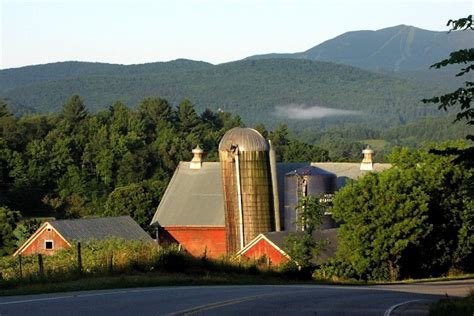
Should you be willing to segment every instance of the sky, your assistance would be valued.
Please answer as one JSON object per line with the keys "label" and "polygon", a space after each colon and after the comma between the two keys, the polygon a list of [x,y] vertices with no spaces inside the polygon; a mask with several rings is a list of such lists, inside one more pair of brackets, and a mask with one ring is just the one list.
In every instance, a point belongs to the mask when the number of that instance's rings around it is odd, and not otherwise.
{"label": "sky", "polygon": [[446,22],[450,19],[465,17],[474,12],[474,0],[276,0],[176,0],[172,1],[150,0],[0,0],[0,69],[14,68],[29,65],[73,60],[80,61],[132,64],[172,60],[182,58],[204,61],[217,64],[238,60],[252,55],[275,52],[281,53],[303,51],[345,32],[359,30],[373,30],[403,24],[439,31],[447,31]]}

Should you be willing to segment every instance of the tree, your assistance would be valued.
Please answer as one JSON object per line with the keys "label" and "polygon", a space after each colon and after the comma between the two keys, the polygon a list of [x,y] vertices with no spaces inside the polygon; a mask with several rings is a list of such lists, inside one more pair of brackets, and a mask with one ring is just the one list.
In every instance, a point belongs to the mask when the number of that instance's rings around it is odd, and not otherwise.
{"label": "tree", "polygon": [[16,247],[16,238],[14,232],[21,217],[19,212],[10,210],[8,207],[4,207],[0,206],[0,256],[10,255]]}
{"label": "tree", "polygon": [[156,138],[158,133],[157,129],[170,128],[170,126],[174,126],[176,119],[176,114],[172,107],[167,100],[157,97],[152,98],[145,98],[140,104],[138,108],[139,113],[143,121],[146,135],[147,143],[153,142]]}
{"label": "tree", "polygon": [[165,184],[157,180],[150,180],[139,183],[135,183],[125,186],[116,188],[109,196],[106,203],[104,215],[110,216],[129,215],[143,228],[146,230],[150,230],[149,224],[164,192]]}
{"label": "tree", "polygon": [[284,147],[288,145],[289,141],[289,132],[288,127],[286,124],[282,124],[280,123],[274,130],[270,132],[269,137],[271,141],[275,151],[277,161],[282,161]]}
{"label": "tree", "polygon": [[256,130],[266,139],[268,139],[269,134],[264,124],[262,123],[257,123],[254,128]]}
{"label": "tree", "polygon": [[[433,103],[438,104],[438,108],[446,111],[451,107],[455,107],[459,105],[459,109],[457,113],[455,122],[466,120],[468,125],[474,125],[474,109],[470,107],[474,93],[474,81],[465,81],[463,86],[450,93],[445,94],[441,96],[436,96],[429,99],[424,99],[423,102],[428,103]],[[452,52],[448,58],[430,66],[437,69],[451,65],[467,64],[466,68],[461,68],[460,72],[455,75],[459,77],[463,76],[474,70],[474,48],[470,48]],[[470,15],[466,18],[462,18],[457,20],[449,20],[446,26],[451,26],[450,32],[459,30],[470,31],[474,30],[472,15]],[[461,151],[457,151],[452,149],[447,150],[446,153],[455,153],[459,155],[458,161],[466,163],[471,166],[474,166],[474,147],[470,147]],[[474,141],[474,135],[469,134],[465,138]]]}
{"label": "tree", "polygon": [[157,97],[146,98],[140,103],[139,107],[139,111],[145,119],[151,121],[151,123],[156,124],[161,121],[167,121],[174,122],[176,114],[172,107],[167,100]]}
{"label": "tree", "polygon": [[328,151],[320,148],[314,145],[309,144],[296,140],[291,140],[287,145],[283,147],[282,154],[282,160],[286,162],[309,162],[313,161],[322,162],[329,161],[329,155]]}
{"label": "tree", "polygon": [[327,243],[327,241],[321,240],[316,240],[313,235],[320,226],[322,222],[324,214],[327,208],[327,205],[320,201],[320,198],[315,196],[300,196],[296,209],[297,215],[297,226],[303,229],[301,232],[290,234],[285,240],[285,249],[289,255],[301,268],[306,269],[312,267],[314,264],[314,260]]}
{"label": "tree", "polygon": [[196,127],[200,124],[199,118],[194,108],[194,106],[188,99],[184,99],[178,106],[177,113],[179,124],[181,131],[186,132],[195,132]]}
{"label": "tree", "polygon": [[22,246],[30,236],[32,236],[39,228],[42,224],[43,222],[37,219],[26,219],[19,225],[17,227],[15,231],[15,235],[17,240],[16,244],[16,248],[18,248]]}
{"label": "tree", "polygon": [[218,130],[222,128],[223,127],[223,123],[219,116],[214,112],[208,108],[207,108],[201,113],[200,117],[201,121],[208,126],[209,126],[210,129],[214,130]]}
{"label": "tree", "polygon": [[425,150],[395,149],[390,158],[395,167],[378,174],[370,173],[358,180],[349,183],[336,194],[332,211],[335,219],[341,223],[339,234],[339,244],[336,261],[332,263],[334,275],[364,279],[389,279],[393,280],[410,277],[424,277],[444,274],[453,267],[471,271],[474,265],[465,263],[474,246],[472,238],[467,237],[472,231],[474,212],[469,194],[469,183],[473,176],[473,171],[452,163],[454,156],[444,157],[432,154]]}
{"label": "tree", "polygon": [[0,118],[4,117],[8,117],[11,116],[11,113],[8,107],[8,105],[6,101],[2,98],[0,96]]}
{"label": "tree", "polygon": [[82,100],[79,95],[73,95],[66,103],[63,108],[62,114],[65,120],[70,123],[74,128],[74,125],[78,123],[87,117],[88,113],[86,108]]}

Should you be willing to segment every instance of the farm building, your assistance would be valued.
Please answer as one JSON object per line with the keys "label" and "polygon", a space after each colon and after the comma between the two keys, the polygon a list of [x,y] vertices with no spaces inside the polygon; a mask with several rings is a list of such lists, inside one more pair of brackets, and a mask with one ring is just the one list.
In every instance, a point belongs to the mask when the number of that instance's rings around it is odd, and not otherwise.
{"label": "farm building", "polygon": [[[220,162],[203,162],[203,151],[198,147],[193,150],[194,156],[191,162],[180,162],[168,186],[152,220],[151,225],[155,227],[160,243],[179,243],[192,255],[200,256],[204,254],[210,257],[238,254],[248,256],[264,254],[268,257],[272,247],[282,257],[274,256],[272,262],[283,261],[282,245],[280,237],[291,231],[300,230],[294,224],[296,206],[300,195],[330,195],[343,186],[348,179],[354,179],[370,171],[378,172],[390,168],[391,164],[377,164],[372,161],[372,150],[368,148],[363,152],[364,156],[362,163],[320,163],[316,162],[288,163],[276,163],[274,153],[269,142],[262,137],[257,131],[249,128],[234,128],[226,133],[219,144],[219,152]],[[329,229],[336,227],[330,214],[326,214],[322,228]]]}
{"label": "farm building", "polygon": [[[284,263],[290,260],[290,256],[285,252],[285,239],[293,232],[287,231],[281,231],[277,232],[269,232],[260,234],[236,254],[251,259],[258,259],[262,257],[266,257],[269,263],[277,265]],[[326,261],[333,256],[337,247],[337,228],[331,228],[316,231],[313,236],[314,240],[324,240],[328,241],[328,246],[324,248],[316,259],[316,263],[321,263]],[[301,234],[301,232],[297,232],[296,235]]]}
{"label": "farm building", "polygon": [[62,249],[71,248],[75,242],[81,242],[91,240],[104,240],[108,238],[119,238],[127,240],[140,240],[152,243],[153,239],[129,216],[122,216],[118,217],[108,217],[79,219],[57,220],[50,221],[43,223],[39,229],[16,251],[13,256],[38,254],[51,255]]}

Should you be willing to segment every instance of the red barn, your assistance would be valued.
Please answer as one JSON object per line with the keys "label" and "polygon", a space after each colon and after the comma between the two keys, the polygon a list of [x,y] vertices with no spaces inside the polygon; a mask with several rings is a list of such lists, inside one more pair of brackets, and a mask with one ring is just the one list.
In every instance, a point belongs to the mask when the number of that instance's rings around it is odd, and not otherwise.
{"label": "red barn", "polygon": [[[220,162],[202,162],[202,149],[197,148],[192,151],[195,155],[191,162],[180,162],[165,192],[150,225],[155,227],[160,243],[175,243],[179,244],[192,255],[201,256],[205,254],[212,258],[227,255],[224,196],[224,191],[222,181],[221,166]],[[391,164],[374,164],[369,156],[364,163],[276,163],[276,180],[271,184],[276,185],[278,199],[274,200],[278,208],[283,231],[295,231],[294,225],[289,225],[292,221],[288,214],[293,212],[290,208],[290,201],[285,200],[285,193],[286,180],[285,175],[298,169],[312,167],[334,174],[337,180],[336,190],[342,187],[349,178],[355,179],[370,171],[379,172],[391,167]],[[278,232],[269,232],[257,237],[246,245],[239,253],[246,256],[256,258],[263,254],[270,258],[273,263],[282,262],[288,258],[286,254],[282,253],[283,243],[275,242],[271,234],[282,234]],[[335,226],[330,213],[326,215],[322,228],[331,228]]]}
{"label": "red barn", "polygon": [[192,168],[193,162],[180,162],[168,186],[153,218],[152,223],[158,230],[158,237],[161,243],[177,243],[181,245],[192,255],[201,256],[205,254],[210,257],[215,258],[226,254],[224,214],[224,205],[219,163],[205,163],[199,164],[199,168]]}
{"label": "red barn", "polygon": [[51,255],[60,250],[72,247],[73,243],[79,241],[85,241],[93,239],[98,240],[103,240],[112,237],[128,240],[141,240],[151,242],[154,240],[129,216],[122,216],[118,217],[108,217],[49,221],[44,223],[13,255],[27,255],[38,254]]}
{"label": "red barn", "polygon": [[[208,257],[215,258],[227,254],[226,247],[223,188],[221,174],[221,167],[219,162],[192,162],[180,162],[164,194],[151,223],[158,231],[158,238],[161,243],[176,243],[182,245],[191,255],[202,256],[205,252]],[[307,163],[278,163],[277,170],[280,184],[284,182],[284,175],[290,171],[309,164]],[[284,192],[279,188],[280,200],[282,204]],[[284,210],[281,204],[279,210]]]}

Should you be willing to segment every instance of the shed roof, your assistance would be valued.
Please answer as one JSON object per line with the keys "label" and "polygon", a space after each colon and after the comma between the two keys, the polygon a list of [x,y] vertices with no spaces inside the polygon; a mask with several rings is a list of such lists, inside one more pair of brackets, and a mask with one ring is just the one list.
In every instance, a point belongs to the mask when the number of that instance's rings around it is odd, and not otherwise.
{"label": "shed roof", "polygon": [[[317,258],[314,258],[314,263],[319,264],[325,262],[334,257],[338,245],[337,234],[338,228],[334,228],[332,229],[328,229],[318,230],[314,232],[313,236],[314,240],[319,241],[325,240],[329,242],[322,250],[319,254]],[[285,250],[285,241],[291,234],[299,236],[304,232],[277,231],[279,232],[269,232],[260,234],[253,240],[249,243],[242,249],[238,253],[238,255],[242,255],[251,249],[258,241],[262,239],[266,239],[275,248],[281,252],[286,256],[288,256]]]}
{"label": "shed roof", "polygon": [[[322,250],[317,259],[318,262],[323,262],[329,259],[334,257],[338,242],[337,238],[337,234],[338,228],[328,229],[316,230],[313,234],[313,239],[319,241],[324,240],[328,240],[328,245]],[[277,232],[271,232],[263,233],[263,235],[271,241],[275,245],[282,250],[286,249],[285,248],[285,241],[287,237],[291,234],[301,235],[304,233],[300,232],[281,231]]]}
{"label": "shed roof", "polygon": [[127,240],[139,240],[150,241],[153,239],[129,216],[121,216],[117,217],[108,217],[94,218],[74,219],[49,221],[49,224],[53,227],[68,241],[76,240],[80,241],[85,240],[96,239],[100,240],[112,237],[121,238]]}

